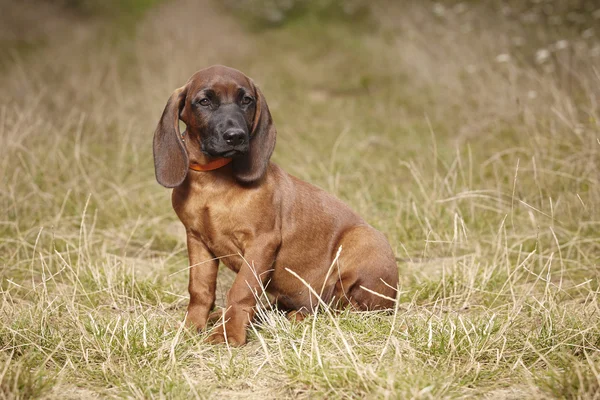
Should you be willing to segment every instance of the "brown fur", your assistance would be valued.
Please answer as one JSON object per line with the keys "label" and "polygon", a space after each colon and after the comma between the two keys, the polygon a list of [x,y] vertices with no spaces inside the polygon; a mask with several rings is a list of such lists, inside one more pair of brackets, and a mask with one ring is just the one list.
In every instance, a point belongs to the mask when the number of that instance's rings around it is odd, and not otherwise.
{"label": "brown fur", "polygon": [[[275,144],[276,132],[264,97],[249,78],[237,70],[216,65],[193,74],[185,87],[176,90],[168,102],[155,134],[154,150],[157,179],[165,186],[173,187],[172,202],[175,211],[186,229],[190,268],[189,290],[190,298],[186,323],[198,329],[204,329],[214,305],[218,266],[217,257],[237,275],[228,293],[224,324],[216,328],[209,338],[211,342],[227,342],[233,346],[246,343],[246,327],[254,316],[257,296],[264,287],[278,307],[291,312],[295,319],[301,319],[298,313],[311,312],[318,304],[317,299],[288,269],[293,271],[312,286],[324,301],[339,307],[351,306],[359,310],[384,309],[393,307],[398,279],[398,271],[393,252],[385,237],[339,200],[322,190],[290,175],[269,160]],[[195,93],[209,87],[216,92],[222,104],[234,103],[236,90],[243,90],[254,95],[257,103],[246,108],[245,118],[249,134],[249,151],[234,157],[232,163],[213,171],[199,172],[188,169],[188,162],[205,164],[214,159],[200,150],[200,144],[206,137],[207,122],[192,107]],[[178,125],[179,117],[187,124],[185,142],[181,140]],[[340,245],[342,249],[338,262],[330,268]]]}

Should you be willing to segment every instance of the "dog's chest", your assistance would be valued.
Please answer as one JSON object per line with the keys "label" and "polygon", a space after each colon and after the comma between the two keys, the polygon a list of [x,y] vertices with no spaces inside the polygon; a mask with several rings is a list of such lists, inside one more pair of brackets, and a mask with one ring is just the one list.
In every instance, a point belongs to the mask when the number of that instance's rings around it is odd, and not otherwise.
{"label": "dog's chest", "polygon": [[[226,192],[219,192],[207,190],[188,193],[184,196],[173,193],[173,206],[177,214],[187,230],[192,232],[196,236],[200,238],[203,242],[216,257],[243,254],[245,250],[245,244],[249,242],[251,232],[247,223],[244,223],[244,215],[240,213],[239,198]],[[222,260],[228,265],[227,260]]]}

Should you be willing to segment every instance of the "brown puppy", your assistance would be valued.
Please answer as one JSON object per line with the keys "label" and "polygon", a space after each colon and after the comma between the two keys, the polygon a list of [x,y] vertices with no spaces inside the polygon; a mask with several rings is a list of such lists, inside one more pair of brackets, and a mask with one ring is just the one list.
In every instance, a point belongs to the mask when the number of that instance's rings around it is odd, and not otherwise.
{"label": "brown puppy", "polygon": [[[168,101],[154,136],[154,155],[156,178],[164,187],[173,187],[172,204],[186,230],[190,267],[189,287],[190,299],[186,323],[198,329],[205,328],[210,311],[214,305],[219,258],[238,275],[228,293],[224,324],[214,330],[208,341],[240,345],[246,343],[246,327],[254,316],[257,296],[264,287],[279,308],[287,311],[305,313],[314,310],[319,304],[314,292],[319,293],[323,301],[339,307],[351,306],[359,310],[383,309],[393,307],[398,279],[398,271],[393,252],[384,235],[369,225],[342,202],[324,191],[285,173],[281,168],[269,161],[275,145],[276,133],[265,98],[251,80],[239,71],[223,66],[215,66],[196,72],[185,85],[174,92]],[[188,127],[181,135],[178,125],[180,118]],[[332,264],[340,245],[342,249],[337,263]],[[309,290],[297,277],[299,276],[315,290]]]}

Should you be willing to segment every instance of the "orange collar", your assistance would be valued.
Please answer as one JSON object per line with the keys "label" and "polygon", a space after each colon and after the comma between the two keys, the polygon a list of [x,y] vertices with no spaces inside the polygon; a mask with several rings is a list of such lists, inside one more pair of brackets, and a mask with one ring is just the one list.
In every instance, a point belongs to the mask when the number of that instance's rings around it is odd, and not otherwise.
{"label": "orange collar", "polygon": [[190,163],[189,168],[196,171],[203,172],[215,170],[228,164],[233,160],[230,158],[218,158],[206,164]]}

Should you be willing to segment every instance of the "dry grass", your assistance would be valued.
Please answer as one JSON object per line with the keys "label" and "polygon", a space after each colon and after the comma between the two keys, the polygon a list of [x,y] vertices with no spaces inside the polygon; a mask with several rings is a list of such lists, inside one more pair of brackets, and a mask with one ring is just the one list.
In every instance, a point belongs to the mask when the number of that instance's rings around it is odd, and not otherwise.
{"label": "dry grass", "polygon": [[[600,70],[600,39],[590,27],[600,11],[586,10],[578,23],[563,10],[549,10],[547,1],[528,8],[517,2],[455,5],[381,2],[371,6],[371,18],[330,18],[324,13],[296,15],[276,28],[256,30],[209,1],[175,0],[152,8],[133,28],[121,29],[102,21],[81,22],[54,9],[27,8],[27,19],[38,12],[57,22],[38,26],[44,45],[23,50],[13,39],[14,31],[2,33],[9,47],[0,78],[0,264],[0,398],[214,398],[316,398],[600,398],[599,238],[600,212]],[[217,62],[244,70],[263,87],[280,133],[274,159],[291,173],[337,194],[387,235],[400,258],[401,288],[395,313],[330,314],[327,309],[300,323],[292,323],[265,306],[246,346],[238,350],[203,344],[203,337],[181,328],[187,300],[185,244],[166,191],[154,182],[150,137],[167,98],[195,70]],[[222,295],[232,275],[223,269],[218,292]],[[6,15],[23,15],[16,8]]]}

